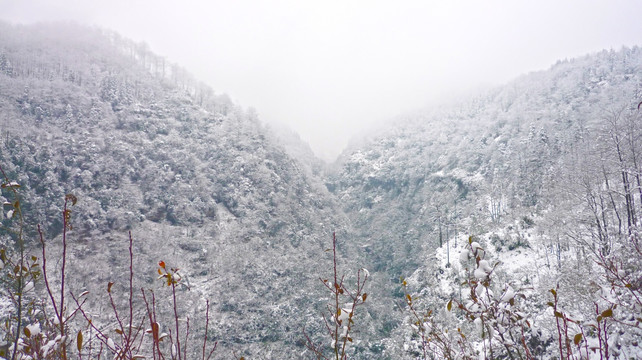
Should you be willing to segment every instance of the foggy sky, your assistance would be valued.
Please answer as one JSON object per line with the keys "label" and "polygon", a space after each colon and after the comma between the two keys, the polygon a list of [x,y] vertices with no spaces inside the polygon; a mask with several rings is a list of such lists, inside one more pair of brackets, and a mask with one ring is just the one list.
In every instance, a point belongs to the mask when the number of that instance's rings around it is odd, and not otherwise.
{"label": "foggy sky", "polygon": [[623,46],[640,45],[642,2],[634,0],[478,1],[449,1],[253,0],[178,1],[162,0],[0,0],[0,18],[15,23],[31,23],[39,21],[66,20],[109,28],[137,41],[145,41],[154,52],[180,64],[219,93],[228,93],[234,101],[245,107],[254,106],[263,121],[285,123],[299,133],[320,157],[330,161],[345,147],[349,138],[367,127],[399,114],[452,98],[479,88],[502,84],[521,74],[550,67],[556,60],[575,57],[605,49],[619,50]]}

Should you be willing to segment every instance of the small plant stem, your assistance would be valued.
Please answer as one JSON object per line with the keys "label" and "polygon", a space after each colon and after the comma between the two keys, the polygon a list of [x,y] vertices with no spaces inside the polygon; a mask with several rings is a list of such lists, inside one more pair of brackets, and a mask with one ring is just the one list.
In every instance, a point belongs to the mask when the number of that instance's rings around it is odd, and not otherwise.
{"label": "small plant stem", "polygon": [[111,291],[108,292],[111,306],[118,324],[120,330],[123,335],[124,333],[124,328],[123,323],[118,312],[116,305],[113,299],[113,297]]}
{"label": "small plant stem", "polygon": [[[558,316],[555,316],[558,335],[558,342],[560,354],[560,359],[563,359],[563,354],[562,337],[559,318]],[[554,314],[558,313],[557,309],[558,301],[556,293],[554,293],[554,304],[553,308],[554,310]]]}
{"label": "small plant stem", "polygon": [[209,314],[209,300],[206,300],[206,316],[205,333],[203,342],[202,353],[202,360],[209,360],[217,345],[217,342],[214,343],[214,347],[213,348],[209,353],[206,359],[205,357],[206,347],[208,339]]}
{"label": "small plant stem", "polygon": [[[603,342],[602,326],[600,321],[597,321],[597,332],[599,344],[600,355],[600,359],[603,359],[603,352],[604,346],[606,341]],[[599,316],[600,318],[600,313],[599,308],[597,303],[594,303],[595,307],[595,312],[598,318]],[[606,351],[606,357],[608,360],[608,351]],[[603,322],[606,319],[602,319]],[[603,332],[606,333],[606,331]],[[605,349],[608,350],[608,348]]]}
{"label": "small plant stem", "polygon": [[108,336],[103,333],[100,329],[96,327],[91,319],[87,313],[83,310],[82,305],[74,295],[75,294],[71,293],[72,298],[76,304],[78,310],[89,323],[91,329],[95,330],[97,334],[96,338],[100,339],[101,336],[104,339],[100,340],[101,345],[100,350],[98,357],[99,358],[100,358],[100,354],[102,351],[103,345],[102,347],[103,342],[107,342]]}
{"label": "small plant stem", "polygon": [[175,320],[176,333],[177,351],[178,356],[179,360],[181,360],[181,350],[180,339],[179,324],[179,320],[177,308],[176,294],[175,283],[172,282],[172,288],[173,304]]}
{"label": "small plant stem", "polygon": [[206,317],[205,332],[203,344],[202,349],[202,360],[205,360],[205,353],[206,349],[207,337],[209,321],[209,300],[206,300]]}
{"label": "small plant stem", "polygon": [[133,240],[132,235],[130,230],[129,233],[129,256],[130,264],[129,268],[130,272],[129,281],[129,324],[127,332],[127,336],[126,340],[125,349],[131,349],[130,344],[132,332],[133,318],[133,279],[134,275],[133,268]]}
{"label": "small plant stem", "polygon": [[186,332],[184,344],[183,349],[183,358],[187,359],[187,354],[186,354],[188,346],[189,330],[190,330],[189,323],[189,317],[187,317],[186,320]]}
{"label": "small plant stem", "polygon": [[334,316],[335,316],[334,344],[334,348],[335,356],[336,360],[339,360],[339,350],[338,346],[339,340],[339,313],[340,309],[339,296],[339,292],[340,286],[337,282],[337,272],[336,249],[336,234],[337,233],[333,232],[333,266],[334,284],[335,306]]}
{"label": "small plant stem", "polygon": [[[57,314],[59,319],[60,331],[61,338],[64,339],[65,337],[64,304],[65,286],[66,255],[66,238],[68,226],[69,214],[69,210],[67,209],[68,199],[66,196],[63,209],[63,236],[62,240],[63,246],[62,258],[61,275],[60,305],[60,307]],[[67,359],[66,341],[62,341],[61,346],[62,350],[62,359],[65,360]]]}
{"label": "small plant stem", "polygon": [[[160,326],[157,321],[156,314],[156,310],[155,295],[152,291],[152,312],[154,324],[156,324],[159,334],[160,336]],[[156,341],[156,347],[159,355],[159,359],[164,359],[164,357],[160,349],[160,341]]]}
{"label": "small plant stem", "polygon": [[146,306],[148,317],[150,322],[150,326],[152,334],[152,351],[153,359],[156,360],[157,358],[156,353],[157,355],[158,335],[158,330],[159,330],[156,326],[155,321],[153,317],[152,311],[150,310],[149,303],[145,295],[145,292],[143,288],[141,288],[141,292],[143,297],[143,300]]}
{"label": "small plant stem", "polygon": [[52,306],[53,304],[55,314],[58,315],[58,310],[57,303],[54,298],[53,293],[51,290],[48,278],[46,267],[46,252],[44,239],[42,231],[39,224],[37,228],[39,235],[40,241],[42,245],[42,269],[44,281],[46,289],[51,301]]}

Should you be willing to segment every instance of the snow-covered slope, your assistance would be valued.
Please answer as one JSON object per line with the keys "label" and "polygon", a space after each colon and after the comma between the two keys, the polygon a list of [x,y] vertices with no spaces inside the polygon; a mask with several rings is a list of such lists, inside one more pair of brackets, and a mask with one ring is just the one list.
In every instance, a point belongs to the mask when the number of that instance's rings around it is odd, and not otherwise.
{"label": "snow-covered slope", "polygon": [[[193,332],[201,333],[206,298],[212,303],[211,340],[219,342],[217,354],[270,359],[312,358],[301,333],[302,326],[321,344],[329,344],[320,316],[329,298],[318,278],[330,275],[332,262],[327,251],[333,230],[338,232],[341,270],[369,268],[368,302],[359,315],[350,356],[356,359],[390,359],[421,358],[423,350],[417,326],[404,304],[407,291],[420,297],[414,301],[417,311],[431,309],[431,328],[438,334],[463,334],[469,342],[461,346],[461,357],[483,354],[493,348],[498,359],[520,344],[496,341],[502,332],[483,338],[479,321],[465,310],[483,311],[470,296],[488,299],[488,309],[517,309],[520,319],[509,324],[513,335],[525,326],[524,341],[537,359],[560,355],[555,310],[582,325],[570,325],[571,343],[579,330],[586,330],[575,352],[584,351],[601,338],[589,329],[597,307],[607,318],[611,355],[636,357],[640,328],[634,313],[639,310],[640,268],[638,240],[642,200],[640,186],[641,122],[638,107],[642,85],[642,50],[635,48],[603,52],[555,64],[549,70],[526,75],[488,93],[450,106],[405,117],[346,151],[332,174],[295,135],[264,127],[253,111],[241,108],[143,46],[106,31],[67,24],[44,24],[26,27],[0,24],[0,164],[11,179],[19,183],[29,245],[37,250],[36,223],[42,224],[52,257],[59,256],[62,225],[60,213],[65,194],[72,193],[79,199],[73,208],[68,287],[76,293],[89,289],[91,308],[104,313],[106,284],[114,280],[113,293],[126,294],[128,267],[128,231],[132,231],[137,285],[163,293],[157,278],[158,261],[180,268],[185,280],[180,290],[181,319],[190,316]],[[446,356],[438,346],[431,349],[435,358]],[[164,312],[164,323],[174,315]],[[12,245],[5,235],[2,246]]]}
{"label": "snow-covered slope", "polygon": [[[318,277],[325,273],[332,260],[323,257],[335,230],[345,244],[345,222],[328,192],[304,165],[291,157],[252,113],[232,104],[228,98],[193,80],[184,70],[117,34],[68,24],[49,24],[23,27],[0,24],[0,117],[2,124],[0,163],[9,177],[19,183],[29,245],[38,245],[35,225],[41,223],[51,250],[56,258],[62,225],[60,214],[66,193],[74,194],[79,202],[73,207],[69,287],[79,292],[87,288],[94,296],[92,303],[99,307],[108,281],[115,281],[114,290],[124,290],[128,264],[128,229],[132,232],[136,257],[136,274],[141,286],[157,288],[161,285],[155,280],[158,260],[181,269],[191,287],[182,293],[182,311],[192,319],[192,332],[202,331],[205,299],[211,300],[214,323],[212,341],[217,340],[220,353],[231,353],[232,349],[248,357],[285,358],[291,353],[304,351],[301,329],[307,321],[314,322],[322,304]],[[342,255],[351,251],[342,245]]]}
{"label": "snow-covered slope", "polygon": [[[430,308],[439,308],[458,293],[454,290],[463,279],[457,255],[469,236],[475,236],[484,246],[496,251],[489,252],[501,265],[497,271],[506,283],[533,288],[528,293],[531,317],[542,317],[550,299],[546,292],[560,284],[560,302],[572,307],[575,318],[587,321],[595,311],[590,302],[601,298],[593,290],[611,286],[612,278],[598,276],[604,269],[594,265],[597,260],[619,262],[626,254],[613,249],[631,243],[628,236],[636,231],[642,203],[637,182],[640,172],[639,154],[642,150],[639,104],[642,85],[642,50],[625,48],[617,52],[607,51],[555,64],[549,70],[526,75],[504,86],[454,106],[412,116],[378,132],[365,144],[342,155],[341,169],[332,178],[329,187],[339,199],[362,239],[371,243],[370,266],[391,280],[380,295],[403,296],[396,278],[409,277],[412,291],[431,294],[425,305]],[[555,353],[554,317],[548,317],[547,329],[533,328],[539,355]],[[630,281],[639,273],[640,261],[631,265]],[[627,333],[630,346],[636,330],[619,330]],[[452,268],[444,263],[450,245]],[[620,321],[637,308],[633,307],[622,311]],[[396,339],[394,346],[401,350],[402,339]]]}

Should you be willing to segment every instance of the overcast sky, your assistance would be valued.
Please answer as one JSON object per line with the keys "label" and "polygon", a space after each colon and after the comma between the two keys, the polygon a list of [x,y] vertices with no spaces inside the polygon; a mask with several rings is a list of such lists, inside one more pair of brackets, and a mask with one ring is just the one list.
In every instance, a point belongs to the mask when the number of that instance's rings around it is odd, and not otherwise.
{"label": "overcast sky", "polygon": [[256,108],[262,120],[289,124],[323,159],[332,159],[344,148],[350,138],[368,126],[400,114],[483,87],[502,84],[522,74],[547,68],[557,60],[579,56],[606,48],[618,50],[623,46],[642,45],[642,0],[590,0],[421,1],[333,0],[221,0],[199,1],[155,0],[0,0],[0,18],[16,23],[58,20],[73,20],[112,29],[134,40],[147,42],[153,51],[178,63],[219,92],[228,93],[239,105]]}

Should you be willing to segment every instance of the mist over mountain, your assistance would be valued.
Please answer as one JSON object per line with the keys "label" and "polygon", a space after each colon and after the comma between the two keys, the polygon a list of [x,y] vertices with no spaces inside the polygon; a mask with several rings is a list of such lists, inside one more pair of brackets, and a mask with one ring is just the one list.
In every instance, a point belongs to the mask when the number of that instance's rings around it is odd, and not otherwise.
{"label": "mist over mountain", "polygon": [[151,287],[155,278],[155,263],[162,260],[183,270],[193,286],[184,305],[187,312],[203,306],[204,298],[211,299],[219,326],[215,331],[221,352],[230,344],[248,344],[237,348],[253,355],[252,346],[261,346],[261,353],[269,353],[274,346],[279,354],[295,344],[307,314],[315,309],[319,299],[318,276],[330,264],[318,261],[330,242],[332,230],[344,235],[346,225],[332,197],[305,167],[291,157],[252,113],[232,104],[229,99],[194,81],[183,70],[114,33],[68,24],[50,24],[26,27],[3,24],[0,33],[0,111],[3,121],[0,160],[7,175],[22,185],[21,191],[31,244],[37,245],[35,225],[41,223],[52,244],[63,229],[60,214],[65,194],[72,193],[79,199],[73,210],[73,289],[89,289],[99,297],[108,281],[113,281],[126,266],[127,231],[131,229],[139,257],[137,264],[141,281]]}
{"label": "mist over mountain", "polygon": [[[75,194],[69,280],[71,291],[91,290],[90,304],[99,310],[109,281],[121,292],[126,289],[128,231],[134,239],[136,278],[141,287],[159,289],[155,265],[161,260],[181,269],[189,285],[181,291],[181,318],[202,319],[206,298],[211,305],[210,339],[219,342],[215,357],[244,356],[248,358],[277,359],[316,358],[305,345],[302,327],[329,348],[321,316],[330,298],[319,279],[330,276],[333,261],[328,251],[334,231],[339,239],[339,267],[352,279],[361,266],[370,270],[369,299],[358,315],[350,359],[421,359],[421,343],[404,308],[405,296],[399,278],[407,279],[409,289],[421,295],[418,303],[439,315],[438,322],[466,330],[471,340],[483,345],[484,338],[464,316],[445,315],[448,299],[462,299],[462,282],[472,265],[462,257],[473,238],[486,252],[500,283],[524,290],[523,313],[530,321],[527,335],[537,358],[552,357],[557,351],[555,316],[547,316],[547,291],[559,285],[560,301],[580,321],[591,321],[592,307],[608,297],[595,292],[609,287],[610,278],[601,275],[597,260],[621,261],[622,248],[635,243],[642,210],[641,166],[642,134],[639,109],[642,87],[642,51],[638,47],[606,51],[556,63],[548,70],[525,75],[505,85],[451,105],[400,117],[346,150],[335,164],[324,164],[293,131],[262,124],[254,110],[242,108],[143,45],[109,31],[72,24],[0,25],[0,164],[10,180],[19,183],[29,249],[39,252],[37,224],[41,224],[50,249],[59,251],[64,195]],[[611,325],[613,356],[639,356],[636,343],[641,333],[639,325]],[[634,292],[639,290],[640,260],[619,266]],[[642,305],[633,301],[617,309],[617,319],[629,319]],[[11,248],[11,236],[3,234],[2,247]],[[2,224],[8,228],[13,220],[5,212]],[[204,332],[202,325],[193,324],[194,333]],[[509,349],[498,358],[512,357]]]}

